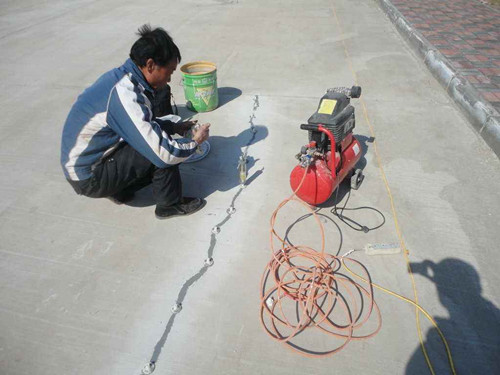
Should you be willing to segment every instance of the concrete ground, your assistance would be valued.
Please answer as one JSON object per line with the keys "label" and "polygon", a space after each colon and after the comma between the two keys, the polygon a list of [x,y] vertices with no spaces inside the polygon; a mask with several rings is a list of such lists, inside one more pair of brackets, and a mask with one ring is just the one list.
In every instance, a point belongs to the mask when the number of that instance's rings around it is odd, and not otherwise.
{"label": "concrete ground", "polygon": [[[360,189],[351,193],[347,207],[370,206],[385,216],[385,225],[367,233],[357,232],[335,219],[338,227],[324,217],[328,251],[336,255],[367,244],[399,241],[390,196],[415,275],[419,301],[436,320],[448,340],[458,373],[476,374],[499,373],[500,333],[498,252],[500,240],[500,162],[470,126],[422,63],[415,57],[373,0],[241,1],[193,0],[134,2],[76,0],[72,2],[4,1],[0,8],[0,36],[2,80],[0,135],[1,196],[0,201],[0,373],[5,374],[140,374],[149,361],[156,362],[155,374],[363,374],[420,374],[429,372],[419,345],[414,307],[379,291],[374,292],[384,320],[380,334],[366,341],[355,341],[332,357],[304,358],[268,337],[259,323],[260,277],[269,258],[269,219],[276,206],[291,193],[288,178],[306,134],[297,127],[316,110],[319,99],[328,87],[352,85],[356,80],[363,88],[362,100],[354,100],[358,121],[355,130],[365,149],[361,165],[366,177]],[[107,200],[94,200],[76,195],[64,179],[59,163],[60,136],[65,117],[79,93],[105,71],[121,64],[127,57],[136,29],[145,22],[165,27],[180,46],[184,62],[203,59],[216,62],[222,104],[216,111],[193,116],[212,123],[212,151],[204,161],[182,166],[186,194],[205,196],[209,204],[195,216],[165,221],[155,219],[150,190],[144,188],[130,205],[117,206]],[[369,269],[373,281],[408,297],[414,296],[404,255],[368,256],[358,251],[352,255]],[[318,230],[312,218],[295,223],[306,212],[296,204],[284,209],[276,227],[293,241],[319,249]],[[449,373],[445,353],[434,328],[421,316],[423,338],[437,374]],[[250,159],[248,187],[238,188],[237,159],[247,145]],[[374,210],[350,211],[349,216],[371,228],[382,219]],[[328,349],[339,342],[317,332],[303,345]],[[177,102],[186,117],[179,72],[171,83]],[[176,301],[182,302],[183,310],[175,316],[170,310]],[[216,262],[209,268],[202,266],[208,255]],[[236,210],[231,216],[225,212],[233,202]],[[258,129],[250,145],[252,123]],[[212,235],[212,227],[220,225],[220,234]],[[321,212],[333,218],[326,206]]]}

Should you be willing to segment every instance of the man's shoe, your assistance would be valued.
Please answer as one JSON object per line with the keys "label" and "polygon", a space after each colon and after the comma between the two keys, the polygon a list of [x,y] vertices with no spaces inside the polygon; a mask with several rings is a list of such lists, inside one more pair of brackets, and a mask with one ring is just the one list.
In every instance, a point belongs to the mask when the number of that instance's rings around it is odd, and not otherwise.
{"label": "man's shoe", "polygon": [[199,198],[183,197],[180,202],[174,205],[169,206],[165,206],[157,205],[155,210],[155,214],[158,219],[165,219],[178,216],[186,216],[194,213],[198,211],[204,207],[206,203],[205,199]]}

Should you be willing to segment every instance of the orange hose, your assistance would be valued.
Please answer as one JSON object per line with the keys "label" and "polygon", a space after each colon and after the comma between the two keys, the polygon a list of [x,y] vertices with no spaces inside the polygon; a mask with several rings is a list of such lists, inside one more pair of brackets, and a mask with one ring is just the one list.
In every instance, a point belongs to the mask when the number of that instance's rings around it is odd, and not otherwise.
{"label": "orange hose", "polygon": [[[366,288],[341,272],[343,267],[342,258],[326,253],[324,228],[317,214],[308,204],[297,197],[296,193],[302,185],[308,171],[308,166],[299,185],[292,195],[280,203],[271,216],[270,225],[270,242],[272,257],[265,269],[261,281],[261,295],[260,318],[264,329],[272,338],[284,344],[289,348],[305,356],[316,357],[334,354],[342,349],[352,340],[360,340],[369,338],[377,334],[381,328],[382,322],[380,311],[374,299],[372,287]],[[319,226],[321,234],[321,253],[307,246],[299,245],[295,246],[279,236],[275,229],[276,222],[279,211],[292,200],[298,202],[307,208],[314,217]],[[298,337],[310,328],[316,328],[321,332],[340,340],[327,350],[306,348]],[[356,333],[371,317],[374,309],[376,313],[376,327],[369,333],[362,334]],[[370,279],[367,269],[357,260],[350,258],[344,258],[358,264],[364,277]],[[282,246],[277,250],[274,243],[277,238]]]}

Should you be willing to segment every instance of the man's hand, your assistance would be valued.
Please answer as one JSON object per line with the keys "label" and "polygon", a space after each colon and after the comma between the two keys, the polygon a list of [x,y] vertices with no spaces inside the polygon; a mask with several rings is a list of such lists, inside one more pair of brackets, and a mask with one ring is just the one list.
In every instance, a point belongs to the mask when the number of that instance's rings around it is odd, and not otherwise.
{"label": "man's hand", "polygon": [[188,131],[194,126],[196,125],[198,121],[196,120],[192,121],[187,121],[178,123],[174,125],[174,133],[176,133],[182,136],[185,136]]}
{"label": "man's hand", "polygon": [[205,141],[209,138],[209,131],[210,123],[206,123],[193,129],[193,135],[192,139],[199,144],[203,143]]}

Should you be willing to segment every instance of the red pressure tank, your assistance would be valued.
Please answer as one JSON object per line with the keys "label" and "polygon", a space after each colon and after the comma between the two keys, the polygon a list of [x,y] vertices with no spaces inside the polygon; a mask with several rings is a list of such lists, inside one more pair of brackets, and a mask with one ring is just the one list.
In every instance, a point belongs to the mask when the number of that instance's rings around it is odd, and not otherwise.
{"label": "red pressure tank", "polygon": [[[310,163],[308,167],[303,163],[295,167],[292,171],[290,177],[290,184],[292,189],[299,198],[312,205],[318,205],[328,200],[331,195],[343,180],[352,170],[361,157],[361,146],[355,137],[351,133],[341,142],[341,154],[336,151],[334,160],[332,159],[330,150],[322,155],[314,155],[310,157]],[[304,125],[300,127],[304,129],[314,126],[316,130],[320,131],[326,134],[330,140],[330,145],[335,145],[335,141],[334,137],[330,131],[322,126],[308,125]],[[300,189],[298,190],[300,184]]]}
{"label": "red pressure tank", "polygon": [[325,202],[330,197],[334,190],[335,179],[325,161],[321,159],[316,159],[311,164],[307,170],[307,173],[304,179],[304,173],[306,172],[306,168],[298,165],[293,169],[290,178],[290,183],[291,187],[295,192],[303,178],[304,180],[300,189],[296,193],[301,199],[308,203],[315,205]]}

